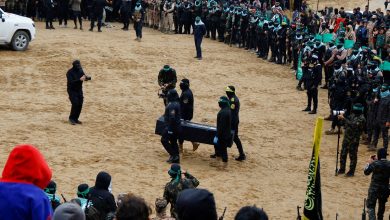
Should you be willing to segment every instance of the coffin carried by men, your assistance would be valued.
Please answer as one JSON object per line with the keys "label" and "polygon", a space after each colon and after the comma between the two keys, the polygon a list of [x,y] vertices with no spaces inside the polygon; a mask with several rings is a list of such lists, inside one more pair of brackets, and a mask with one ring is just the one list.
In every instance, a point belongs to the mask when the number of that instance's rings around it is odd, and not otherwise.
{"label": "coffin carried by men", "polygon": [[[201,124],[183,120],[181,121],[182,131],[180,138],[181,138],[187,141],[196,142],[206,144],[213,145],[213,141],[216,136],[216,127]],[[164,131],[165,127],[164,117],[161,117],[157,119],[156,123],[155,134],[162,135]],[[232,131],[232,139],[233,141],[234,131]]]}

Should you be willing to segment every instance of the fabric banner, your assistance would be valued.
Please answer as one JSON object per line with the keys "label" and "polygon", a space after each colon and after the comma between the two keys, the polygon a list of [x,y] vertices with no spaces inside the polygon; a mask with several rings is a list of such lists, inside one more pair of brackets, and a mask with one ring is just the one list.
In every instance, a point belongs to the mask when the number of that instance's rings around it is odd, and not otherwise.
{"label": "fabric banner", "polygon": [[322,200],[321,191],[320,168],[320,161],[319,156],[321,137],[322,133],[323,117],[317,118],[314,134],[314,140],[311,160],[310,160],[306,195],[304,206],[303,220],[323,220],[322,211]]}
{"label": "fabric banner", "polygon": [[333,34],[331,33],[326,33],[328,34],[323,34],[322,37],[322,42],[324,43],[328,43],[333,40]]}
{"label": "fabric banner", "polygon": [[352,40],[345,40],[344,43],[344,48],[347,49],[353,48],[354,44],[354,41]]}
{"label": "fabric banner", "polygon": [[384,61],[381,65],[381,70],[384,71],[390,71],[390,62],[388,61]]}

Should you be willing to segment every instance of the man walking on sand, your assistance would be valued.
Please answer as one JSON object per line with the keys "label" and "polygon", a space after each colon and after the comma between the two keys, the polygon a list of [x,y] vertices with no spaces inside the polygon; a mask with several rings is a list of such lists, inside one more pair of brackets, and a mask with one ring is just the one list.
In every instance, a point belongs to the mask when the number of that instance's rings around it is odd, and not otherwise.
{"label": "man walking on sand", "polygon": [[198,15],[195,20],[194,32],[194,36],[196,51],[197,54],[195,58],[199,59],[197,60],[202,60],[202,56],[201,45],[203,37],[206,33],[206,28],[204,23],[202,22],[200,17]]}

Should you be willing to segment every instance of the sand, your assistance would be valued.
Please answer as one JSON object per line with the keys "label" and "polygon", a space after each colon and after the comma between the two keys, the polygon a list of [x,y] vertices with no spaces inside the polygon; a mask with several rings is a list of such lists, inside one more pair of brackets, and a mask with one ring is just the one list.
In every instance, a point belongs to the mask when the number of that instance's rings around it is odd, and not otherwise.
{"label": "sand", "polygon": [[[160,143],[160,137],[154,134],[155,121],[163,112],[163,103],[157,96],[157,74],[164,64],[170,64],[177,70],[179,80],[185,77],[190,79],[195,98],[195,112],[194,121],[214,125],[219,108],[217,102],[227,85],[234,85],[241,101],[240,124],[241,139],[248,158],[244,163],[232,160],[238,153],[235,145],[229,151],[229,165],[227,169],[222,169],[219,162],[212,161],[208,156],[214,152],[212,146],[202,144],[197,152],[192,152],[192,145],[186,141],[182,167],[200,180],[200,187],[209,189],[215,194],[219,215],[227,205],[227,219],[232,219],[241,206],[254,204],[265,209],[271,219],[295,219],[297,205],[302,206],[305,196],[309,160],[312,150],[313,127],[317,116],[325,116],[328,112],[326,90],[320,90],[319,114],[315,116],[300,112],[306,106],[306,94],[295,90],[296,82],[293,74],[288,67],[268,63],[243,50],[206,39],[203,44],[204,60],[198,61],[193,58],[195,54],[193,36],[164,35],[156,31],[145,28],[143,42],[134,41],[134,31],[122,32],[118,23],[111,29],[104,28],[102,33],[60,28],[45,31],[43,23],[37,23],[37,38],[25,52],[15,52],[2,48],[0,52],[0,144],[0,168],[2,168],[9,153],[15,144],[28,143],[36,145],[44,154],[54,174],[53,178],[57,183],[59,193],[63,193],[68,200],[75,196],[77,185],[83,183],[93,185],[96,174],[103,169],[113,175],[113,193],[131,192],[140,195],[153,205],[156,197],[162,197],[164,184],[170,180],[167,172],[169,165],[164,161],[169,157]],[[333,219],[338,212],[340,219],[360,219],[363,201],[367,194],[370,177],[364,176],[363,169],[371,153],[364,145],[360,145],[358,165],[355,178],[334,177],[337,136],[324,136],[322,140],[320,153],[323,203],[323,212],[325,219]],[[86,72],[92,76],[92,81],[84,83],[85,102],[80,120],[85,123],[81,126],[71,126],[67,122],[70,105],[66,91],[66,73],[74,59],[80,59]],[[327,130],[331,124],[325,121],[323,131]]]}

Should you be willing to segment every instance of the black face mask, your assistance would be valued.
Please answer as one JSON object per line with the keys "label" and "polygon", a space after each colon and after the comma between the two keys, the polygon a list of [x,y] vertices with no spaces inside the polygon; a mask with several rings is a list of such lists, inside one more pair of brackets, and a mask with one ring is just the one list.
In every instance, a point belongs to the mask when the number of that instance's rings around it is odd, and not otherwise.
{"label": "black face mask", "polygon": [[77,70],[81,70],[82,68],[80,63],[73,63],[73,68]]}

